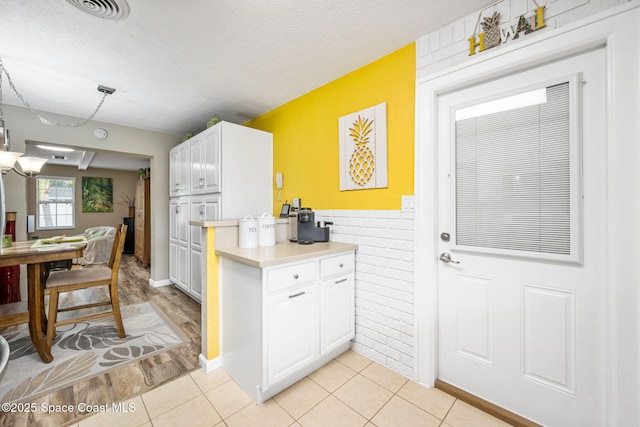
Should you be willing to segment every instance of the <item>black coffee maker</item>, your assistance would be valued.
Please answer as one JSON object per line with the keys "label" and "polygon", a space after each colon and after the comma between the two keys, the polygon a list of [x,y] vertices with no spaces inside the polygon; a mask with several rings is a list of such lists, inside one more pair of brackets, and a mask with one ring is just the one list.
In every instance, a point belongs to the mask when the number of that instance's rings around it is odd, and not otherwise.
{"label": "black coffee maker", "polygon": [[300,244],[312,244],[314,241],[315,213],[309,208],[302,208],[298,211],[297,220],[297,242]]}

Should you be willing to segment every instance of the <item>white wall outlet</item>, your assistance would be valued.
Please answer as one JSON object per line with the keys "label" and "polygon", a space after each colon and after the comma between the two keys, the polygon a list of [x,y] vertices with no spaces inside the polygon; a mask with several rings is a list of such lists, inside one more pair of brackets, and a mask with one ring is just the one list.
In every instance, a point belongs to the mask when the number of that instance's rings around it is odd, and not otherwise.
{"label": "white wall outlet", "polygon": [[413,195],[405,195],[401,196],[401,208],[402,212],[414,212],[415,210],[415,196]]}

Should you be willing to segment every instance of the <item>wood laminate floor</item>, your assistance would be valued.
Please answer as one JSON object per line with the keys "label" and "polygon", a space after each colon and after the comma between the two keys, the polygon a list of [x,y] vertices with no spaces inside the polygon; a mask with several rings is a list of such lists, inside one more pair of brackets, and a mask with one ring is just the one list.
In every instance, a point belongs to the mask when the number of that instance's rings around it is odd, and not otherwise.
{"label": "wood laminate floor", "polygon": [[[141,267],[132,255],[123,255],[120,268],[119,285],[120,302],[122,306],[151,301],[175,323],[190,340],[190,342],[139,361],[117,368],[85,381],[77,383],[32,401],[40,408],[43,403],[50,405],[76,405],[81,402],[91,405],[98,405],[113,402],[119,402],[141,394],[186,374],[198,368],[198,357],[201,351],[200,305],[173,286],[154,288],[149,285],[149,270]],[[73,422],[86,417],[86,413],[58,411],[48,414],[39,410],[32,413],[0,413],[0,426],[59,426]],[[74,293],[72,304],[91,299],[92,293],[104,291],[101,289],[88,289]],[[10,328],[0,329],[1,335]],[[61,305],[65,302],[61,295]]]}

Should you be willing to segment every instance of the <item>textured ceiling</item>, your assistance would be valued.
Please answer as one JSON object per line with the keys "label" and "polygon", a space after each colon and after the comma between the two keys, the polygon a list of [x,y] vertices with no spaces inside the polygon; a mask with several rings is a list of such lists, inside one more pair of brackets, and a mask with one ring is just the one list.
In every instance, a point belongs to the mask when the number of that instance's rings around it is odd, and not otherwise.
{"label": "textured ceiling", "polygon": [[[437,1],[433,0],[188,0],[129,0],[130,14],[125,20],[106,20],[78,10],[64,0],[1,0],[0,5],[0,54],[19,91],[34,108],[82,118],[89,117],[99,101],[98,83],[115,88],[116,92],[108,97],[95,120],[180,135],[205,128],[208,120],[215,115],[232,122],[240,123],[261,114],[417,40],[421,36],[493,2],[482,0]],[[7,85],[3,85],[5,104],[22,105]]]}

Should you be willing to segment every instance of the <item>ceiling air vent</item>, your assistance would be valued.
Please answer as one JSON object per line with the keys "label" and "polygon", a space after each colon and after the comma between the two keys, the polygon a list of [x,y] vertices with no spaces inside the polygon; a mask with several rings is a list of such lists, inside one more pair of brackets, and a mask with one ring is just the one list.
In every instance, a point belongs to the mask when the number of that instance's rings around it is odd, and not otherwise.
{"label": "ceiling air vent", "polygon": [[126,18],[130,12],[129,6],[126,0],[65,0],[71,5],[91,15],[110,20],[121,20]]}

